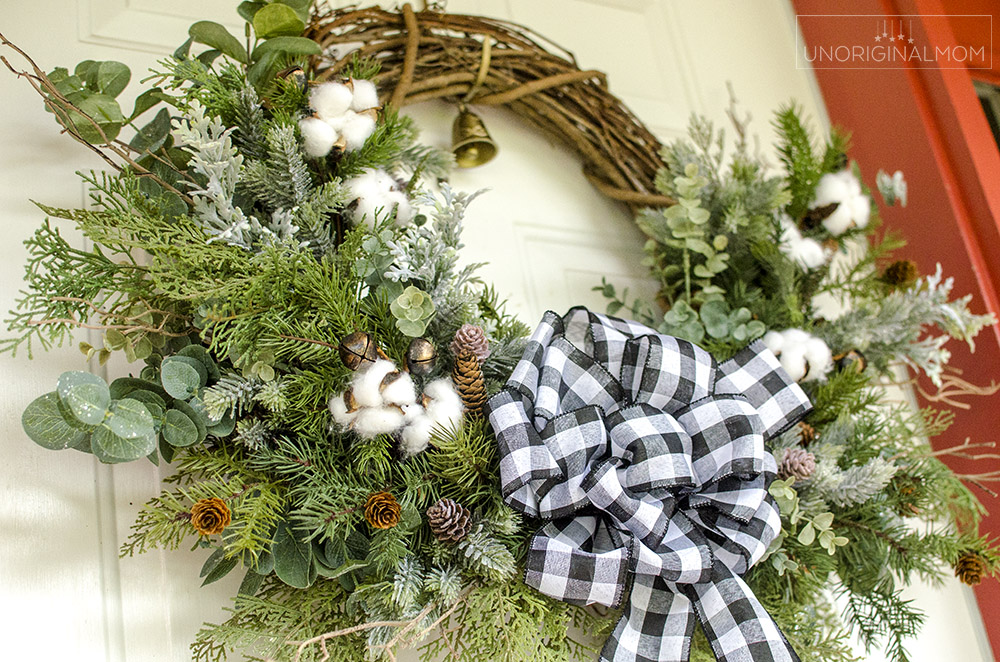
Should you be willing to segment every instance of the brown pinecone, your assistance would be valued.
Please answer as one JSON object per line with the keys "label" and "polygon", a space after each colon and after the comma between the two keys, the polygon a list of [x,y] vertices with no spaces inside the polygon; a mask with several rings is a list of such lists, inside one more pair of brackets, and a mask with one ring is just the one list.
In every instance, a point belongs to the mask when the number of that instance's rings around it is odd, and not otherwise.
{"label": "brown pinecone", "polygon": [[920,276],[916,265],[913,261],[904,259],[896,261],[889,265],[882,274],[882,280],[887,284],[893,287],[906,287],[910,285]]}
{"label": "brown pinecone", "polygon": [[222,533],[231,521],[231,511],[223,500],[215,497],[199,500],[192,505],[190,513],[192,526],[202,535],[208,536]]}
{"label": "brown pinecone", "polygon": [[399,523],[401,512],[400,505],[392,494],[388,492],[378,492],[369,496],[364,507],[364,516],[369,525],[378,529],[389,529],[394,527]]}
{"label": "brown pinecone", "polygon": [[456,333],[451,343],[450,348],[452,352],[456,357],[461,356],[466,353],[473,353],[480,362],[486,361],[490,354],[489,343],[482,328],[478,326],[470,324],[464,324]]}
{"label": "brown pinecone", "polygon": [[794,476],[798,479],[805,479],[812,475],[815,469],[815,456],[811,453],[801,448],[794,447],[787,450],[781,463],[778,469],[778,477],[783,479]]}
{"label": "brown pinecone", "polygon": [[486,394],[485,382],[479,361],[473,353],[469,352],[458,356],[452,373],[452,377],[467,412],[477,415],[487,399]]}
{"label": "brown pinecone", "polygon": [[456,543],[463,539],[469,532],[471,528],[471,510],[451,499],[443,498],[435,504],[427,509],[426,514],[432,532],[439,541],[449,543]]}
{"label": "brown pinecone", "polygon": [[807,446],[815,441],[817,434],[815,428],[809,424],[804,422],[798,422],[800,440],[803,446]]}
{"label": "brown pinecone", "polygon": [[964,583],[970,586],[978,585],[982,581],[982,577],[985,571],[985,564],[980,555],[974,552],[967,552],[960,556],[955,566],[955,575]]}

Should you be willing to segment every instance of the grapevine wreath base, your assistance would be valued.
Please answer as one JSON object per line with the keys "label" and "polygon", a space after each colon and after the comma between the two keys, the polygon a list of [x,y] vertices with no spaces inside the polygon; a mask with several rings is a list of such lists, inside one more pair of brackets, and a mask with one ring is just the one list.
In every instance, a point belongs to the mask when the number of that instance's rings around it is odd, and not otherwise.
{"label": "grapevine wreath base", "polygon": [[[98,363],[121,351],[135,368],[109,384],[88,372],[69,370],[22,414],[26,435],[45,448],[90,452],[103,462],[166,461],[175,469],[164,490],[142,508],[122,554],[195,542],[206,584],[238,570],[244,578],[227,619],[201,630],[191,648],[194,659],[340,660],[393,659],[401,646],[419,645],[423,659],[572,660],[852,660],[846,632],[900,660],[922,617],[899,593],[912,578],[937,579],[948,567],[970,585],[997,568],[997,549],[976,531],[982,509],[964,482],[939,459],[950,453],[976,456],[979,441],[932,453],[926,439],[948,428],[948,409],[913,410],[888,400],[882,387],[897,365],[953,388],[958,383],[947,371],[949,337],[969,342],[993,317],[969,312],[969,297],[951,299],[951,280],[888,256],[901,242],[878,233],[878,214],[840,135],[814,140],[791,105],[775,115],[783,173],[773,173],[747,150],[747,123],[731,112],[737,139],[731,147],[707,120],[694,119],[687,139],[663,147],[606,88],[600,72],[584,71],[525,28],[481,17],[372,8],[311,12],[308,0],[242,2],[246,42],[209,20],[193,24],[187,42],[153,74],[130,111],[117,100],[132,75],[122,63],[87,61],[47,73],[0,35],[29,68],[3,63],[37,90],[66,133],[104,157],[112,172],[84,174],[94,202],[88,210],[39,207],[52,219],[67,219],[93,243],[92,251],[73,248],[50,219],[29,239],[25,291],[8,321],[11,352],[63,343],[80,326],[102,331],[102,342],[80,349]],[[451,156],[417,142],[415,126],[397,109],[431,97],[477,105],[503,105],[579,151],[588,179],[636,212],[658,298],[645,302],[602,282],[609,314],[575,308],[562,317],[549,312],[532,334],[460,258],[463,213],[476,198],[446,185]],[[881,172],[877,180],[885,204],[906,204],[905,180]],[[821,318],[813,304],[821,294],[844,305],[846,312]],[[833,260],[852,246],[858,258]],[[833,609],[831,588],[847,609]]]}

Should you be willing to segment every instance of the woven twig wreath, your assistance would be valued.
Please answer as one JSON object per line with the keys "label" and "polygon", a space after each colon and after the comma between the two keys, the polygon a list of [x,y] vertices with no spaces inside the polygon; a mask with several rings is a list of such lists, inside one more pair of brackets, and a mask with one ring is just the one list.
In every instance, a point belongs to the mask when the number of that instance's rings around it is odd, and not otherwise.
{"label": "woven twig wreath", "polygon": [[329,79],[340,75],[356,56],[372,58],[382,66],[376,81],[386,103],[399,109],[408,104],[437,99],[483,106],[504,106],[577,152],[582,160],[584,174],[602,194],[635,208],[671,204],[674,200],[656,193],[653,184],[656,172],[663,165],[659,155],[661,144],[623,102],[608,91],[605,75],[597,70],[580,70],[572,54],[550,43],[563,54],[552,53],[540,44],[548,41],[524,27],[495,19],[429,10],[416,12],[406,3],[398,13],[375,8],[334,10],[317,17],[306,35],[320,44],[325,54],[317,66],[318,78]]}

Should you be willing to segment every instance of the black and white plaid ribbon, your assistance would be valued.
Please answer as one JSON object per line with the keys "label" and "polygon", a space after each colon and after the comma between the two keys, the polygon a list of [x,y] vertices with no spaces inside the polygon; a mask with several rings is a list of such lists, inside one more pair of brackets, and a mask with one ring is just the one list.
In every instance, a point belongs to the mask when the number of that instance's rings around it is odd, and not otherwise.
{"label": "black and white plaid ribbon", "polygon": [[773,354],[757,341],[722,365],[693,343],[657,333],[640,324],[575,308],[562,317],[546,312],[504,390],[489,400],[486,410],[499,443],[502,495],[512,507],[547,522],[532,538],[526,562],[525,582],[550,596],[571,603],[619,606],[631,582],[629,605],[601,653],[608,662],[680,662],[687,660],[696,616],[700,620],[718,659],[724,662],[787,662],[799,659],[741,576],[762,556],[780,529],[779,512],[766,490],[777,469],[763,443],[800,419],[811,407],[805,393],[788,377]]}

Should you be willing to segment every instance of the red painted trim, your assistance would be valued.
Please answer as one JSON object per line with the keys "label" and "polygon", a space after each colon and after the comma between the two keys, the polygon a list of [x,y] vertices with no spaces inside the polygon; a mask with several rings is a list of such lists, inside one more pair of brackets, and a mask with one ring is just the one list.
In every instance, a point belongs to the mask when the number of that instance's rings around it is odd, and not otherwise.
{"label": "red painted trim", "polygon": [[[972,84],[972,77],[1000,80],[1000,59],[994,54],[993,69],[944,69],[907,66],[896,69],[856,69],[816,68],[815,72],[832,122],[854,134],[850,156],[861,164],[865,181],[874,190],[874,173],[879,169],[905,171],[911,197],[907,208],[886,208],[875,195],[885,226],[901,231],[909,243],[902,253],[916,260],[924,273],[931,272],[939,261],[947,275],[955,277],[955,294],[973,293],[973,311],[1000,313],[1000,156]],[[834,5],[843,14],[861,14],[875,16],[920,15],[913,28],[934,47],[947,47],[956,43],[951,22],[934,15],[998,13],[997,3],[977,0],[854,0],[848,7]],[[935,441],[937,448],[949,447],[969,438],[984,441],[995,440],[1000,426],[1000,394],[970,400],[973,409],[957,412],[956,422],[948,433]],[[978,385],[1000,380],[1000,328],[980,333],[973,356],[961,344],[951,343],[952,365],[963,370],[963,377]],[[975,592],[993,650],[1000,654],[1000,583],[990,579]],[[853,29],[840,20],[800,20],[805,43],[857,42],[857,24]],[[1000,537],[1000,500],[981,493],[982,501],[993,514],[984,521],[981,531]],[[825,0],[792,0],[797,15],[836,13]],[[958,473],[977,473],[998,468],[998,463],[958,460],[948,462]]]}

